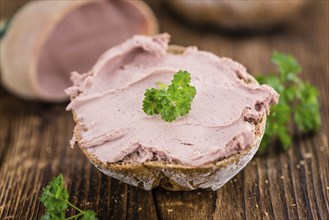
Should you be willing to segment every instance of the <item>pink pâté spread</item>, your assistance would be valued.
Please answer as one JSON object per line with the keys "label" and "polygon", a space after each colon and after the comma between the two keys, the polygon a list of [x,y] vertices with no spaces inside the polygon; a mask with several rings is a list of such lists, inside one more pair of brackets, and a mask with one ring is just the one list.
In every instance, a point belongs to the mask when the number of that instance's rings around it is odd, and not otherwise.
{"label": "pink p\u00e2t\u00e9 spread", "polygon": [[[167,33],[151,37],[143,36],[136,36],[104,53],[90,72],[84,74],[72,73],[72,80],[74,85],[66,90],[72,101],[66,109],[74,112],[77,123],[72,144],[76,141],[89,153],[93,155],[102,162],[114,163],[119,161],[140,163],[152,160],[157,160],[192,166],[199,166],[213,162],[232,155],[241,151],[252,144],[255,137],[255,124],[259,123],[268,112],[271,105],[277,103],[278,95],[270,86],[253,83],[245,83],[253,80],[244,67],[228,58],[220,58],[211,53],[199,50],[195,47],[188,47],[183,54],[174,54],[167,51],[170,37]],[[191,75],[191,85],[195,86],[197,92],[192,104],[189,114],[169,123],[161,120],[160,116],[148,116],[143,112],[142,107],[145,92],[147,88],[157,87],[156,82],[169,84],[173,76],[178,70],[187,70]]]}

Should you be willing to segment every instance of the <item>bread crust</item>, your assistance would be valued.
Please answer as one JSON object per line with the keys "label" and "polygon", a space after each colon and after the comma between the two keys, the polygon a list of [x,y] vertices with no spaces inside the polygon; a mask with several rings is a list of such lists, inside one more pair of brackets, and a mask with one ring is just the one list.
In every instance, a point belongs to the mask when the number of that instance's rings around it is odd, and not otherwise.
{"label": "bread crust", "polygon": [[[72,112],[77,125],[74,130],[74,138],[77,142],[84,153],[91,163],[103,173],[109,176],[124,182],[141,188],[146,190],[150,190],[159,186],[172,191],[186,191],[198,189],[206,189],[217,190],[222,186],[247,165],[257,151],[265,129],[266,119],[266,114],[259,123],[255,125],[255,137],[252,144],[242,151],[233,155],[205,165],[196,167],[187,165],[157,161],[149,161],[141,163],[124,162],[108,163],[102,162],[84,148],[80,143],[80,133],[79,128],[84,129],[74,111]],[[180,46],[170,45],[168,51],[169,53],[180,54],[184,52],[185,48]],[[258,83],[251,75],[249,79],[243,79],[248,83]]]}

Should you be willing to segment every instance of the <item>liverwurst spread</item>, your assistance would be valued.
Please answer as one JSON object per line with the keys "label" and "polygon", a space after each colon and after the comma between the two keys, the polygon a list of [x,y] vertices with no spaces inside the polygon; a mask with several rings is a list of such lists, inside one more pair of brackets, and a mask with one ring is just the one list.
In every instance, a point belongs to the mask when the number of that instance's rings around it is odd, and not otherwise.
{"label": "liverwurst spread", "polygon": [[[242,65],[227,58],[220,58],[211,53],[199,50],[195,47],[189,47],[181,54],[168,53],[169,34],[162,34],[151,37],[143,36],[135,36],[129,40],[109,50],[103,54],[91,71],[85,74],[72,73],[72,80],[74,85],[66,90],[72,101],[66,109],[73,111],[77,123],[72,145],[76,140],[83,149],[103,163],[130,162],[161,161],[193,166],[199,166],[216,161],[242,151],[252,144],[256,134],[255,125],[263,120],[271,105],[277,102],[278,94],[270,87],[266,85],[258,85]],[[192,104],[190,113],[172,122],[164,122],[160,116],[148,116],[143,112],[142,107],[145,89],[157,87],[156,82],[169,84],[177,70],[187,70],[191,75],[191,85],[195,86],[197,92]]]}
{"label": "liverwurst spread", "polygon": [[50,95],[61,92],[64,96],[64,89],[71,85],[68,73],[74,70],[81,72],[88,71],[97,60],[100,55],[108,48],[122,42],[135,34],[148,33],[146,17],[134,6],[128,2],[124,1],[91,1],[91,2],[76,9],[68,15],[58,24],[41,49],[37,67],[38,79],[43,92]]}

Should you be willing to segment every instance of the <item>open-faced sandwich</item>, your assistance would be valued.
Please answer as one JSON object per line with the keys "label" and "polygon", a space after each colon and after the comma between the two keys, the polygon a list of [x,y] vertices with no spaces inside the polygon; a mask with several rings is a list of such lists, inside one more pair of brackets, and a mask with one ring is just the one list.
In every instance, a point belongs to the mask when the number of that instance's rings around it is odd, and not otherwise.
{"label": "open-faced sandwich", "polygon": [[[257,150],[263,134],[269,107],[277,102],[279,96],[270,86],[258,84],[242,65],[228,58],[221,58],[211,53],[199,50],[195,47],[181,47],[168,45],[170,37],[167,33],[151,37],[145,36],[135,36],[123,43],[108,50],[88,73],[83,74],[73,73],[72,78],[74,85],[66,90],[71,99],[67,109],[72,111],[76,123],[72,144],[77,143],[90,161],[105,174],[122,181],[149,190],[158,186],[171,190],[190,190],[202,188],[218,189],[241,170],[251,159]],[[155,105],[146,102],[155,99]],[[158,95],[148,97],[152,91]],[[168,88],[169,84],[177,86]]]}

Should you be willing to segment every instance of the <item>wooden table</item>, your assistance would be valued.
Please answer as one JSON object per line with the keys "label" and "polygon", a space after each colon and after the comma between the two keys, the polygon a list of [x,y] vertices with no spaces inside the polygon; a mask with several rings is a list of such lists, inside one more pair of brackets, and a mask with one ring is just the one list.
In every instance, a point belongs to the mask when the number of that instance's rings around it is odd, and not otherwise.
{"label": "wooden table", "polygon": [[[189,192],[171,192],[158,188],[151,191],[145,191],[110,178],[102,174],[93,167],[78,148],[70,149],[69,144],[74,124],[71,113],[65,111],[66,104],[48,104],[24,101],[0,89],[0,219],[38,219],[45,210],[38,199],[41,190],[51,178],[63,172],[72,203],[84,209],[95,209],[100,219],[251,219],[329,219],[329,174],[328,119],[329,102],[328,89],[328,63],[329,59],[328,52],[328,1],[317,1],[310,5],[300,20],[287,28],[259,34],[229,34],[219,30],[197,29],[177,20],[177,16],[162,9],[162,5],[155,1],[149,1],[159,19],[161,31],[172,33],[172,43],[186,46],[197,45],[200,49],[211,51],[220,56],[231,57],[245,65],[250,73],[261,73],[274,71],[274,67],[270,62],[271,51],[276,50],[286,52],[295,55],[303,67],[302,77],[317,86],[320,91],[321,111],[323,125],[316,135],[302,136],[297,133],[293,146],[287,153],[274,149],[265,155],[255,157],[242,172],[216,192],[200,190]],[[73,215],[73,210],[69,209],[66,214]]]}

